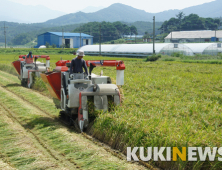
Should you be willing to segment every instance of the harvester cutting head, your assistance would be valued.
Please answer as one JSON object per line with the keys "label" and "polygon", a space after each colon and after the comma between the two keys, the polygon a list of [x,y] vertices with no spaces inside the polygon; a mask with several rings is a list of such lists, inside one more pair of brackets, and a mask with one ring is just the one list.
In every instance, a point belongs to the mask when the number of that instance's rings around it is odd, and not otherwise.
{"label": "harvester cutting head", "polygon": [[[21,81],[21,85],[27,87],[31,88],[32,85],[34,81],[34,76],[40,77],[40,73],[42,72],[46,72],[49,70],[50,64],[50,57],[45,55],[32,55],[32,51],[31,53],[30,51],[28,55],[20,55],[18,60],[13,62],[12,63],[18,74],[18,77]],[[44,58],[46,59],[46,63],[47,64],[36,61],[39,58]]]}
{"label": "harvester cutting head", "polygon": [[[90,76],[83,73],[75,73],[70,75],[69,70],[70,64],[70,60],[61,60],[56,63],[56,67],[53,72],[46,73],[41,75],[42,79],[46,83],[49,90],[57,107],[62,109],[62,115],[69,119],[70,124],[77,122],[78,126],[82,132],[84,128],[87,128],[90,120],[89,115],[94,113],[90,113],[89,108],[89,101],[93,102],[93,104],[96,110],[100,110],[107,111],[109,107],[109,103],[112,103],[116,105],[120,105],[120,94],[119,90],[117,86],[118,85],[123,85],[124,73],[125,66],[123,61],[110,60],[92,61],[86,61],[87,66],[90,67]],[[117,70],[117,85],[113,84],[112,85],[110,77],[101,75],[96,75],[92,73],[92,69],[97,66],[115,66]]]}

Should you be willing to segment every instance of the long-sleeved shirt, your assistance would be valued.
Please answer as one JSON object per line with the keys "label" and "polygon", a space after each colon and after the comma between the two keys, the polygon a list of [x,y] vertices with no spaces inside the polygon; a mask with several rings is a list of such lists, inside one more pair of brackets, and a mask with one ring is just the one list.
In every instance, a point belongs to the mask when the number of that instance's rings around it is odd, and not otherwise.
{"label": "long-sleeved shirt", "polygon": [[88,76],[88,72],[85,60],[83,59],[78,59],[77,57],[73,59],[72,59],[70,67],[70,74],[77,73],[83,73],[83,67],[85,71]]}

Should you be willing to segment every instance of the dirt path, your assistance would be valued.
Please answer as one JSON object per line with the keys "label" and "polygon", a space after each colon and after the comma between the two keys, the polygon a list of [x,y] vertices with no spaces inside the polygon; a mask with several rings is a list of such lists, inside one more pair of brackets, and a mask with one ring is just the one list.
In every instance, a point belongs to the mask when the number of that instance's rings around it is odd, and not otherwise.
{"label": "dirt path", "polygon": [[[58,110],[54,109],[54,105],[50,99],[38,93],[26,88],[21,87],[16,80],[14,76],[11,75],[6,73],[2,74],[0,70],[0,79],[2,80],[0,83],[1,87],[0,88],[1,93],[4,95],[4,99],[0,97],[0,101],[1,106],[8,117],[10,119],[18,124],[24,133],[32,139],[32,143],[37,149],[39,153],[46,153],[42,155],[47,157],[53,164],[55,160],[59,162],[57,166],[70,169],[70,167],[82,169],[146,169],[145,167],[122,160],[113,155],[104,147],[99,146],[87,139],[82,135],[76,133],[65,126],[57,120]],[[43,128],[42,129],[38,127],[41,123],[37,121],[41,120],[46,124],[50,124],[50,130]],[[21,110],[25,110],[20,113],[16,107],[20,107]],[[56,140],[60,140],[60,136],[62,136],[60,143],[56,144]],[[52,133],[56,135],[55,139],[50,139],[53,138]],[[56,147],[61,145],[61,148]],[[12,103],[8,101],[15,101]],[[35,167],[38,167],[37,163]]]}

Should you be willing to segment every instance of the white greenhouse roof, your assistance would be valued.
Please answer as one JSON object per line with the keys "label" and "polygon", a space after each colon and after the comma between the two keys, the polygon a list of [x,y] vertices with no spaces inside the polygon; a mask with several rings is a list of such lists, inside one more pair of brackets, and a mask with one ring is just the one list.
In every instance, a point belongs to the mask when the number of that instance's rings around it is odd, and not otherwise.
{"label": "white greenhouse roof", "polygon": [[[109,45],[101,45],[101,53],[102,55],[119,56],[136,56],[134,57],[144,56],[142,57],[149,55],[153,53],[153,44],[113,44]],[[192,55],[198,53],[203,53],[208,47],[212,49],[213,50],[218,50],[217,43],[157,43],[155,45],[155,53],[157,54],[159,53],[164,54],[166,50],[168,55],[169,52],[177,52],[181,51],[182,52],[186,51],[186,55],[188,53]],[[87,45],[80,48],[79,48],[77,52],[80,50],[84,51],[86,55],[98,55],[99,53],[99,45]],[[173,44],[178,44],[177,47]]]}
{"label": "white greenhouse roof", "polygon": [[[196,38],[194,39],[203,38],[208,38],[215,37],[215,31],[207,30],[203,31],[183,31],[171,32],[167,37],[164,38],[167,39],[171,39],[171,34],[172,32],[172,39],[187,39],[191,38],[192,39]],[[218,38],[222,38],[222,31],[216,31],[216,37]]]}
{"label": "white greenhouse roof", "polygon": [[[124,53],[152,53],[153,51],[153,44],[117,44],[113,45],[101,45],[101,51],[104,52]],[[80,49],[86,52],[99,52],[99,45],[88,45],[81,47]],[[158,53],[160,52],[162,48],[170,44],[168,43],[156,43],[155,46],[155,52]]]}
{"label": "white greenhouse roof", "polygon": [[214,44],[218,44],[216,43],[185,43],[184,45],[191,49],[193,52],[194,53],[201,53],[208,47]]}

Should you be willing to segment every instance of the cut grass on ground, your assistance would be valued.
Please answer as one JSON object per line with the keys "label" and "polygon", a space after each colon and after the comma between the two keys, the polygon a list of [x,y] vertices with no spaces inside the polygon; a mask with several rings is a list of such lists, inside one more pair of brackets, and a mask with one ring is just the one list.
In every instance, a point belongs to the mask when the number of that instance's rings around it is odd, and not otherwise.
{"label": "cut grass on ground", "polygon": [[[47,101],[50,100],[46,97],[34,92],[30,89],[24,88],[20,86],[7,86],[6,84],[14,83],[6,74],[0,74],[2,80],[0,83],[2,85],[20,97],[24,98],[30,101],[30,103],[28,103],[15,96],[9,92],[0,87],[0,99],[4,104],[8,108],[14,113],[17,118],[21,121],[23,126],[29,129],[38,136],[39,139],[43,141],[47,148],[49,148],[54,155],[58,157],[58,155],[63,155],[65,159],[76,163],[83,169],[146,169],[143,167],[129,164],[125,161],[120,160],[108,153],[102,148],[95,145],[91,142],[85,139],[79,134],[74,133],[71,129],[68,129],[62,126],[56,119],[51,119],[60,112],[54,108],[54,103]],[[39,105],[43,111],[39,110],[35,105]],[[51,115],[49,118],[48,114]]]}

